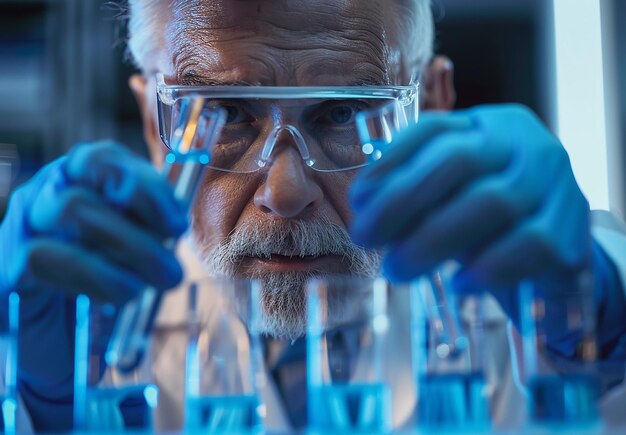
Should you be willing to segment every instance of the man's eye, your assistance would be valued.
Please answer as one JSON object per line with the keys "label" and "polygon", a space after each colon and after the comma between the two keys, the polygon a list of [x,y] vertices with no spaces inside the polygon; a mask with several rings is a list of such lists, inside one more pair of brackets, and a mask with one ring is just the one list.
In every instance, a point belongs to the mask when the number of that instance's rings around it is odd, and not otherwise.
{"label": "man's eye", "polygon": [[233,125],[241,123],[251,123],[254,119],[247,109],[244,104],[240,104],[236,102],[226,101],[213,100],[205,102],[205,109],[212,111],[221,108],[226,112],[226,116],[225,125]]}
{"label": "man's eye", "polygon": [[342,125],[343,124],[347,124],[353,122],[356,111],[354,108],[348,105],[339,105],[331,108],[328,113],[328,120],[334,124]]}
{"label": "man's eye", "polygon": [[242,107],[234,105],[223,105],[221,106],[226,112],[226,124],[235,124],[247,122],[251,122],[252,118],[249,113],[246,112]]}
{"label": "man's eye", "polygon": [[354,123],[355,119],[357,113],[368,108],[367,104],[361,101],[347,101],[349,100],[340,101],[334,100],[336,101],[327,101],[317,106],[309,115],[312,116],[316,123],[321,123],[328,127],[345,127]]}

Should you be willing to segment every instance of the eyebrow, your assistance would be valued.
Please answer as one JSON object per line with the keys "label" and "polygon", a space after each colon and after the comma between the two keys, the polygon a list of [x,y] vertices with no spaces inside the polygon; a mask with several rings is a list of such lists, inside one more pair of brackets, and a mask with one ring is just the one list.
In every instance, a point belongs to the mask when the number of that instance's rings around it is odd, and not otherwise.
{"label": "eyebrow", "polygon": [[182,75],[179,81],[179,84],[185,86],[254,86],[259,84],[253,83],[243,80],[224,80],[216,78],[212,78],[204,77],[198,74],[192,73],[186,73]]}
{"label": "eyebrow", "polygon": [[[233,80],[205,77],[195,73],[188,72],[183,74],[178,83],[183,86],[260,86],[260,82],[253,82],[244,80],[232,79]],[[358,78],[343,85],[325,85],[328,86],[384,86],[389,85],[388,81],[370,78]]]}
{"label": "eyebrow", "polygon": [[349,83],[348,86],[385,86],[389,85],[388,80],[379,80],[368,78],[365,78],[361,79],[356,79],[356,80]]}

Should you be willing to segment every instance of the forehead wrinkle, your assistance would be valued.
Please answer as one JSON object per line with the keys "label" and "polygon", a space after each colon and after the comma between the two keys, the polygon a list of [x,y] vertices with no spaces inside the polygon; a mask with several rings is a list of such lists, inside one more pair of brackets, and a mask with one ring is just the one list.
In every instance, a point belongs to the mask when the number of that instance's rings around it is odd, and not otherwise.
{"label": "forehead wrinkle", "polygon": [[382,30],[385,21],[383,12],[377,7],[376,2],[371,2],[370,7],[346,8],[329,8],[328,12],[321,8],[312,10],[281,10],[279,14],[266,15],[253,17],[243,17],[240,21],[240,26],[263,33],[263,25],[276,27],[288,31],[298,31],[307,30],[312,33],[343,30],[348,29],[375,29]]}
{"label": "forehead wrinkle", "polygon": [[384,62],[389,49],[382,32],[377,32],[367,27],[354,28],[344,27],[336,29],[325,28],[321,31],[317,32],[301,29],[291,30],[279,25],[270,24],[272,32],[264,32],[253,35],[256,41],[278,49],[287,50],[303,51],[315,49],[323,49],[333,51],[344,51],[353,50],[355,54],[366,54]]}
{"label": "forehead wrinkle", "polygon": [[231,62],[214,53],[209,52],[203,47],[194,46],[190,49],[181,48],[180,53],[187,53],[183,55],[178,55],[174,64],[177,83],[184,85],[208,85],[219,83],[237,85],[245,85],[258,86],[271,83],[276,79],[276,72],[273,66],[263,57],[258,55],[258,50],[251,50],[250,54],[243,56],[245,63],[237,62]]}
{"label": "forehead wrinkle", "polygon": [[254,17],[246,16],[240,17],[237,23],[227,24],[228,20],[223,17],[214,17],[207,11],[199,15],[175,14],[168,33],[172,42],[189,39],[191,35],[198,35],[196,39],[202,39],[204,43],[214,43],[247,37],[268,38],[274,38],[286,44],[297,45],[293,48],[303,48],[298,46],[303,40],[311,41],[317,38],[323,38],[325,43],[333,44],[336,38],[344,38],[349,40],[370,43],[382,51],[387,44],[385,40],[384,21],[381,14],[354,14],[360,9],[355,9],[347,13],[333,14],[320,11],[314,11],[305,14],[301,12],[289,11],[282,11],[274,16],[266,17],[262,16]]}
{"label": "forehead wrinkle", "polygon": [[[371,61],[371,58],[364,55],[355,56],[355,52],[336,49],[320,48],[305,50],[289,50],[270,48],[266,45],[249,46],[245,52],[239,52],[238,57],[232,63],[227,57],[222,63],[208,62],[200,50],[193,51],[190,56],[182,57],[176,66],[176,78],[178,83],[185,85],[223,83],[257,85],[326,85],[389,84],[389,75],[383,64]],[[243,63],[238,60],[245,59]]]}
{"label": "forehead wrinkle", "polygon": [[312,38],[312,42],[294,44],[275,37],[247,38],[240,36],[224,39],[220,42],[199,42],[211,40],[207,36],[194,40],[179,38],[173,53],[172,61],[178,81],[183,84],[187,77],[204,76],[229,73],[231,81],[246,81],[252,83],[274,84],[278,81],[286,81],[307,82],[301,77],[324,73],[329,74],[334,71],[341,75],[355,75],[357,78],[346,80],[389,83],[389,70],[383,46],[376,41],[366,41],[362,37],[350,34],[341,36],[327,35],[320,38]]}
{"label": "forehead wrinkle", "polygon": [[[389,8],[389,0],[307,0],[303,1],[285,0],[171,0],[174,20],[180,18],[186,21],[203,21],[204,27],[217,29],[228,27],[238,27],[256,31],[256,24],[265,18],[270,21],[287,17],[287,21],[293,24],[294,30],[302,24],[310,25],[316,22],[326,25],[332,24],[337,19],[347,20],[373,18],[380,20]],[[320,20],[313,20],[317,16]],[[342,25],[347,23],[338,23]]]}
{"label": "forehead wrinkle", "polygon": [[[324,49],[314,53],[299,53],[299,61],[294,65],[295,75],[304,83],[308,83],[310,78],[314,78],[322,84],[331,85],[389,84],[390,82],[388,71],[382,63],[376,62],[371,62],[371,59],[364,57],[355,57],[352,52],[347,52],[345,56],[339,56],[342,52],[339,50]],[[322,80],[328,77],[328,81]]]}
{"label": "forehead wrinkle", "polygon": [[[171,17],[165,29],[165,38],[166,48],[171,55],[171,62],[175,72],[180,71],[180,66],[193,64],[193,53],[201,46],[204,50],[204,56],[210,59],[215,63],[219,63],[219,58],[214,46],[214,41],[206,32],[201,31],[207,27],[206,18],[213,16],[228,16],[219,1],[172,0],[171,11]],[[218,27],[214,29],[226,31],[237,28],[235,24],[223,23]]]}
{"label": "forehead wrinkle", "polygon": [[278,10],[269,8],[271,13],[262,14],[252,13],[250,8],[242,10],[241,4],[267,4],[262,1],[217,0],[208,2],[178,0],[168,34],[172,60],[177,76],[182,80],[185,75],[228,75],[231,81],[241,80],[253,83],[276,81],[277,76],[283,76],[283,81],[300,81],[298,77],[323,72],[323,67],[329,65],[335,70],[343,66],[341,74],[351,71],[355,76],[351,81],[390,83],[389,47],[384,28],[385,10],[378,1],[368,0],[364,3],[352,0],[321,4],[315,11],[308,7],[294,9],[293,2],[274,0],[287,8]]}

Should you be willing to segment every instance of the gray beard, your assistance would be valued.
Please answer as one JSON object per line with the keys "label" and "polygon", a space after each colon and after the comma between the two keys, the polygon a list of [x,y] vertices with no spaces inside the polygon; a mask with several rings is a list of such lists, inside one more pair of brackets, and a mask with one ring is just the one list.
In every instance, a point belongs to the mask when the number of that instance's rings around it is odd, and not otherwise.
{"label": "gray beard", "polygon": [[[194,234],[196,250],[210,275],[237,278],[245,277],[259,280],[262,288],[261,332],[278,338],[296,339],[306,333],[306,284],[310,279],[327,276],[328,272],[314,270],[305,272],[278,273],[274,272],[258,272],[244,274],[241,270],[241,263],[244,258],[249,257],[269,258],[272,254],[289,255],[296,253],[301,256],[332,255],[339,256],[348,267],[348,275],[369,278],[379,276],[381,254],[376,251],[366,250],[354,244],[345,230],[339,226],[324,220],[316,221],[293,221],[273,222],[269,228],[248,224],[239,226],[222,242],[212,248],[207,240]],[[333,318],[338,318],[346,314],[346,306],[338,300],[329,305],[329,321],[334,323]]]}

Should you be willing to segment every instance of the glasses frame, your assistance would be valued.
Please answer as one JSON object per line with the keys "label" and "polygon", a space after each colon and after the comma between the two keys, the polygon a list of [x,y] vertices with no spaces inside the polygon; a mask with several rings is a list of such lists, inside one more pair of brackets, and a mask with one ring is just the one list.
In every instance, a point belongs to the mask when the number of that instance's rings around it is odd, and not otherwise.
{"label": "glasses frame", "polygon": [[[419,98],[419,81],[406,86],[386,85],[340,86],[243,86],[239,85],[227,86],[191,86],[166,84],[164,73],[156,73],[156,84],[159,132],[161,140],[166,147],[171,149],[170,140],[164,118],[166,112],[164,106],[172,106],[178,101],[184,98],[225,99],[259,99],[282,100],[307,99],[320,99],[333,100],[366,98],[388,100],[390,104],[399,104],[404,107],[414,104],[418,112]],[[357,169],[367,165],[367,163],[345,168],[329,169],[316,168],[306,163],[309,167],[320,172],[336,172]],[[260,166],[254,171],[239,171],[211,166],[209,162],[208,167],[225,172],[245,173],[254,172],[264,166]],[[263,154],[262,159],[270,157]],[[302,157],[306,162],[306,157]]]}

